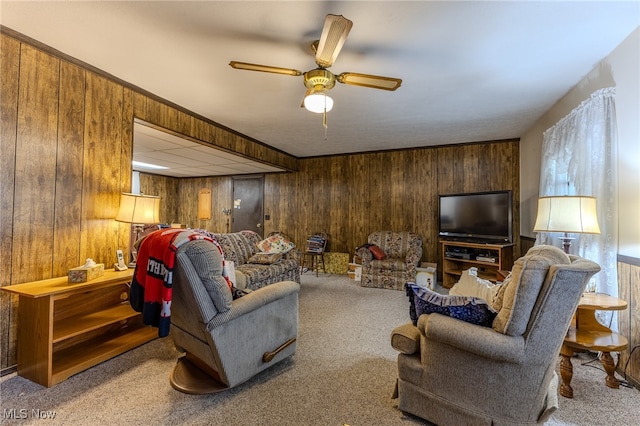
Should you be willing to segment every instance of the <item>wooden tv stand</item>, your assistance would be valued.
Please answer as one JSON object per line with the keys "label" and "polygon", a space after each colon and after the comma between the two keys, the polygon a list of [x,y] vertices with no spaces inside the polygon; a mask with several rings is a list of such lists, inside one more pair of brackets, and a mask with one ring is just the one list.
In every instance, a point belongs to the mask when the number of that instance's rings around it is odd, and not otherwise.
{"label": "wooden tv stand", "polygon": [[2,290],[18,295],[17,367],[19,375],[49,388],[77,373],[158,337],[158,330],[142,324],[141,314],[133,310],[129,303],[129,287],[133,274],[133,268],[125,271],[107,270],[103,276],[85,283],[68,283],[67,276],[2,287]]}
{"label": "wooden tv stand", "polygon": [[[463,271],[473,267],[478,268],[478,277],[484,279],[496,282],[498,278],[498,271],[505,270],[511,270],[513,263],[513,244],[492,244],[451,241],[441,241],[442,251],[442,266],[443,288],[450,288],[459,281]],[[483,256],[488,259],[494,260],[482,260]]]}

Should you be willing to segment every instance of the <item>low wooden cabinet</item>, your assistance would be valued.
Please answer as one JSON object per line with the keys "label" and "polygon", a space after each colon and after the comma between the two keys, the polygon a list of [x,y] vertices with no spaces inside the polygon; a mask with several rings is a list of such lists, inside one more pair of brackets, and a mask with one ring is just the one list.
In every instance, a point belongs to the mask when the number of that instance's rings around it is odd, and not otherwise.
{"label": "low wooden cabinet", "polygon": [[105,271],[103,276],[85,283],[68,283],[67,277],[56,278],[2,287],[2,290],[18,295],[17,366],[19,375],[47,387],[53,386],[75,374],[158,337],[157,329],[143,325],[141,315],[132,309],[129,303],[129,287],[133,274],[133,269],[124,271]]}
{"label": "low wooden cabinet", "polygon": [[450,288],[459,281],[463,271],[475,266],[478,271],[478,277],[495,282],[496,282],[499,270],[511,270],[513,263],[513,244],[491,244],[448,241],[441,241],[442,251],[442,271],[443,287]]}

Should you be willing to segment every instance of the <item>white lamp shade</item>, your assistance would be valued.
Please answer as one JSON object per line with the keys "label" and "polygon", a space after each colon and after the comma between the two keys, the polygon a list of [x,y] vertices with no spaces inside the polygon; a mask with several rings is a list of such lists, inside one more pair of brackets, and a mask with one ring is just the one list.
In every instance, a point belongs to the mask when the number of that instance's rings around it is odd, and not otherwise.
{"label": "white lamp shade", "polygon": [[538,198],[538,211],[536,221],[534,228],[534,232],[555,232],[576,233],[599,234],[600,232],[597,218],[596,201],[595,197],[579,196],[550,196]]}
{"label": "white lamp shade", "polygon": [[160,197],[126,193],[121,194],[119,211],[115,219],[117,221],[135,224],[155,224],[160,223]]}
{"label": "white lamp shade", "polygon": [[332,98],[321,92],[315,92],[305,97],[304,101],[304,105],[306,109],[312,112],[317,113],[324,113],[326,107],[326,112],[329,112],[333,106],[333,102]]}

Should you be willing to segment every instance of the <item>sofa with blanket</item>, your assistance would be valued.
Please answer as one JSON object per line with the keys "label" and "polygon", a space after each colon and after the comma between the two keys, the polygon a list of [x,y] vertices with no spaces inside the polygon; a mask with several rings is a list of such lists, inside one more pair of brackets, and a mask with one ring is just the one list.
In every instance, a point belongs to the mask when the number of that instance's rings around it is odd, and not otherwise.
{"label": "sofa with blanket", "polygon": [[283,234],[271,235],[263,239],[256,233],[252,231],[242,231],[233,233],[221,233],[213,235],[220,245],[224,253],[225,260],[234,262],[235,276],[236,280],[234,284],[237,288],[254,290],[281,281],[292,281],[300,283],[300,252],[292,241]]}

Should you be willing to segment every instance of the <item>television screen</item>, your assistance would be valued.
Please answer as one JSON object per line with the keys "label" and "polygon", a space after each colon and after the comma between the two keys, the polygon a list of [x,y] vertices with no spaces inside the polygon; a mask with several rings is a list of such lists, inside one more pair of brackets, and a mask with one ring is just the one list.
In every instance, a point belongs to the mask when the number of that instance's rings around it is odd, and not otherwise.
{"label": "television screen", "polygon": [[439,236],[446,238],[493,242],[505,242],[510,243],[512,239],[512,195],[510,190],[493,192],[441,195],[439,199]]}

